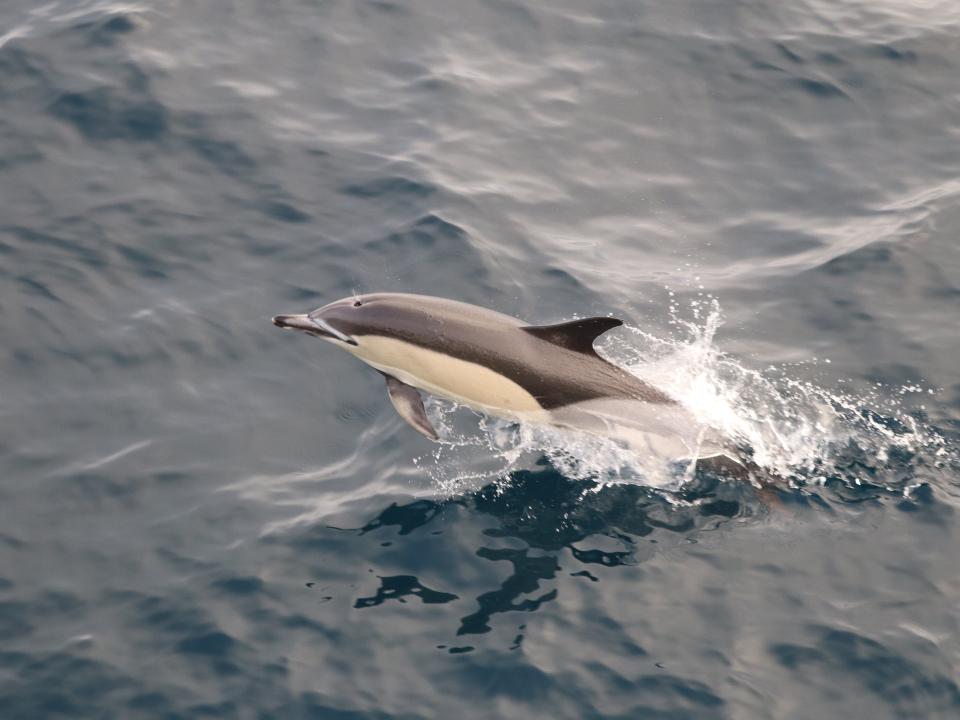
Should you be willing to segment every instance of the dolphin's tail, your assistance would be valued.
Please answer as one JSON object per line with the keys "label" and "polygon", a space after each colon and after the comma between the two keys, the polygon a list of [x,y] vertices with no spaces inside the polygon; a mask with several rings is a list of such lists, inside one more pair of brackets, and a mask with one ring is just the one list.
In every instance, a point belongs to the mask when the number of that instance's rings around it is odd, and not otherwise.
{"label": "dolphin's tail", "polygon": [[700,458],[697,462],[697,468],[719,476],[760,484],[761,488],[782,487],[785,482],[784,478],[769,471],[756,464],[739,452],[729,450],[722,453],[704,458]]}

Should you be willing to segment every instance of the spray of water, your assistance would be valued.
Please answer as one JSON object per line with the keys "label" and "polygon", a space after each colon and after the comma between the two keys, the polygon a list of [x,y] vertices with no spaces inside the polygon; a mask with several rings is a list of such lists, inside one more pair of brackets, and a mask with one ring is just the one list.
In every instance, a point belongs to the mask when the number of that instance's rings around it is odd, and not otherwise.
{"label": "spray of water", "polygon": [[[939,432],[927,424],[922,415],[906,410],[904,397],[932,390],[910,385],[895,388],[878,386],[855,395],[790,376],[789,368],[753,369],[719,351],[714,338],[723,318],[718,303],[711,298],[695,300],[685,312],[671,303],[673,333],[665,339],[632,327],[604,341],[600,352],[644,380],[674,396],[700,420],[722,434],[769,477],[795,488],[832,481],[855,487],[866,483],[890,492],[908,493],[925,480],[924,472],[958,463],[957,454]],[[417,460],[444,493],[458,493],[488,483],[492,477],[505,480],[515,471],[546,462],[571,479],[591,480],[593,488],[622,483],[636,483],[674,492],[694,477],[694,464],[668,464],[643,457],[609,439],[584,433],[513,423],[485,417],[443,401],[432,401],[428,410],[445,441],[434,452]]]}

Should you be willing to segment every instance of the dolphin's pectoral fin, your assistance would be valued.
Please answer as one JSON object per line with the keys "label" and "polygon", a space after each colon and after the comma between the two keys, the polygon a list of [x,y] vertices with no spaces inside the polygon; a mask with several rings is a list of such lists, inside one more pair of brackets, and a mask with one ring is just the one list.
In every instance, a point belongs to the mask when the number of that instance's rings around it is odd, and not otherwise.
{"label": "dolphin's pectoral fin", "polygon": [[439,436],[428,418],[419,392],[413,387],[404,383],[392,376],[384,373],[389,397],[394,407],[398,413],[406,422],[423,435],[435,441],[439,440]]}
{"label": "dolphin's pectoral fin", "polygon": [[615,327],[621,326],[623,322],[617,318],[605,317],[595,317],[575,320],[560,324],[544,326],[528,326],[521,328],[526,332],[550,343],[578,352],[594,354],[593,343],[603,333]]}

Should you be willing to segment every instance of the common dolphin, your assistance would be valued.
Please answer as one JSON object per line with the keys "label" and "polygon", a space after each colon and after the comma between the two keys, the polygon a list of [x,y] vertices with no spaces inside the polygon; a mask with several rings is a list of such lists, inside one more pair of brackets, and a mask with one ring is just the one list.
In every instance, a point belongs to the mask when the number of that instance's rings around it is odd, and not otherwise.
{"label": "common dolphin", "polygon": [[684,460],[731,455],[720,438],[673,398],[598,355],[592,345],[599,335],[624,323],[613,317],[592,317],[550,325],[530,325],[514,317],[470,304],[438,297],[396,293],[376,293],[340,299],[306,314],[274,316],[273,323],[279,327],[298,330],[334,343],[385,375],[389,398],[401,417],[422,434],[433,440],[440,439],[425,411],[419,390],[455,401],[487,414],[523,422],[580,430],[617,439],[639,451],[665,459]]}

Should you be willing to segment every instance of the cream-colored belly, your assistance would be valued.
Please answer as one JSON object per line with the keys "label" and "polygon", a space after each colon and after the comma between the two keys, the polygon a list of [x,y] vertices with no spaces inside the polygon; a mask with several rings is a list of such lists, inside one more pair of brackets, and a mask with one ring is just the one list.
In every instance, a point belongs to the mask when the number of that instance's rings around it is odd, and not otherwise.
{"label": "cream-colored belly", "polygon": [[546,414],[533,396],[518,384],[486,367],[399,340],[377,336],[357,336],[358,346],[345,346],[350,352],[377,369],[389,374],[406,383],[432,394],[447,398],[497,415],[521,418]]}

